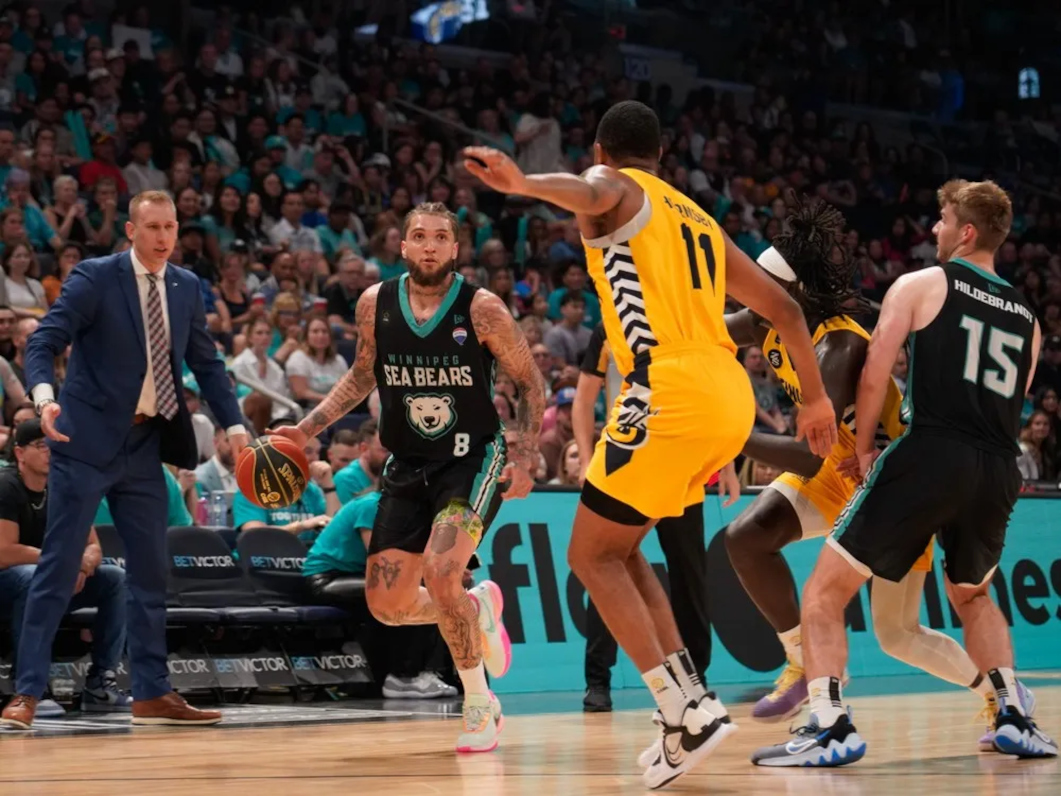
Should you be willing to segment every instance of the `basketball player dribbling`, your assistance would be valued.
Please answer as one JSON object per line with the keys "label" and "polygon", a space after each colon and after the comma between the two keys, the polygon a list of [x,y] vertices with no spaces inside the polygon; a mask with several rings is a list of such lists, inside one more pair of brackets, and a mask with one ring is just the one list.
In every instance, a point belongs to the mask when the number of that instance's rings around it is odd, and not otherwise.
{"label": "basketball player dribbling", "polygon": [[[496,748],[503,722],[500,703],[488,687],[485,671],[498,678],[508,670],[512,650],[501,620],[501,591],[488,580],[467,592],[461,583],[467,565],[504,498],[522,498],[529,493],[538,464],[538,441],[545,405],[544,383],[522,332],[501,298],[467,283],[453,269],[457,253],[458,219],[442,204],[430,203],[417,206],[405,218],[401,247],[409,273],[368,288],[357,304],[358,347],[355,363],[321,403],[299,425],[275,430],[301,444],[347,413],[378,387],[380,399],[380,441],[392,454],[381,475],[381,497],[368,551],[366,595],[371,613],[384,624],[438,624],[464,685],[463,726],[456,745],[457,752],[487,752]],[[516,382],[519,398],[510,449],[491,396],[498,365]]]}
{"label": "basketball player dribbling", "polygon": [[660,127],[653,110],[631,100],[614,105],[601,117],[594,146],[595,166],[583,174],[524,175],[510,158],[497,150],[475,147],[465,150],[467,169],[497,191],[528,196],[575,213],[602,308],[607,338],[624,384],[590,464],[577,511],[569,552],[571,568],[586,587],[612,635],[638,667],[659,708],[655,718],[662,731],[644,758],[643,782],[650,788],[662,787],[693,768],[735,729],[721,703],[705,690],[689,660],[664,590],[638,547],[646,533],[660,518],[681,516],[686,507],[702,500],[707,479],[736,457],[750,433],[754,418],[754,399],[748,377],[738,362],[722,316],[727,293],[771,320],[785,335],[807,399],[797,421],[798,435],[808,437],[812,451],[825,456],[837,439],[835,418],[816,363],[809,333],[798,304],[730,241],[721,228],[692,201],[659,179]]}
{"label": "basketball player dribbling", "polygon": [[[840,425],[839,442],[825,460],[811,454],[806,444],[785,436],[753,432],[743,451],[749,457],[786,470],[727,528],[726,542],[731,561],[745,589],[778,634],[788,661],[774,692],[762,698],[753,708],[752,717],[763,722],[784,721],[796,715],[808,700],[800,638],[799,609],[793,576],[780,550],[792,541],[826,535],[853,494],[857,483],[841,472],[841,465],[855,450],[855,395],[870,336],[851,316],[867,309],[853,283],[857,264],[836,241],[845,228],[841,212],[817,199],[804,204],[789,194],[786,227],[759,258],[760,265],[794,295],[811,324],[820,368]],[[956,685],[972,689],[986,700],[993,724],[993,692],[990,682],[953,638],[921,625],[919,615],[925,579],[932,566],[932,543],[899,583],[875,576],[872,586],[872,612],[875,635],[884,652]],[[738,346],[760,346],[768,363],[795,404],[801,401],[799,380],[791,366],[784,343],[776,331],[745,309],[726,318],[730,333]],[[906,431],[900,413],[902,396],[894,380],[889,380],[875,440],[880,449]],[[992,729],[981,740],[981,750],[994,750]],[[1030,714],[1033,703],[1030,691],[1021,687],[1021,695]]]}
{"label": "basketball player dribbling", "polygon": [[[857,762],[867,750],[843,701],[840,681],[847,655],[844,607],[870,576],[900,582],[936,534],[945,553],[945,590],[960,618],[969,655],[993,685],[997,707],[993,741],[996,751],[1021,757],[1057,756],[1057,744],[1037,728],[1019,697],[1011,640],[1004,616],[989,596],[989,586],[1001,556],[1007,524],[1022,483],[1016,460],[1023,398],[1032,381],[1042,339],[1039,324],[1022,295],[994,272],[994,254],[1007,237],[1013,218],[1009,196],[993,182],[970,183],[955,179],[938,191],[942,217],[935,227],[940,265],[901,276],[887,293],[866,356],[857,391],[855,456],[862,484],[839,517],[805,589],[801,615],[811,717],[791,741],[758,750],[751,760],[766,766],[834,766]],[[904,405],[908,429],[880,453],[875,438],[898,353],[909,339],[909,375]]]}

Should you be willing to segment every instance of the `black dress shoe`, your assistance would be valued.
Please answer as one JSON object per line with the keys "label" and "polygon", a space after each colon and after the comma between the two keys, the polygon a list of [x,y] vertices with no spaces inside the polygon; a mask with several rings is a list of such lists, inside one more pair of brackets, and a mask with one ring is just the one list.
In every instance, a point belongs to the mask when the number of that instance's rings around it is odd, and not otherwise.
{"label": "black dress shoe", "polygon": [[583,701],[583,710],[588,713],[603,712],[612,712],[612,702],[610,694],[610,688],[607,686],[595,685],[588,688]]}

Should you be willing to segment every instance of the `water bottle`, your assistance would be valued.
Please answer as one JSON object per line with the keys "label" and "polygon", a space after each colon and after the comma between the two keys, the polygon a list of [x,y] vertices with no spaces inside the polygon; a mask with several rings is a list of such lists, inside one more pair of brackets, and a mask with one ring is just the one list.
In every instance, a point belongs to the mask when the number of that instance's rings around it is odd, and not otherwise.
{"label": "water bottle", "polygon": [[208,519],[210,527],[223,527],[227,526],[227,500],[224,492],[220,491],[212,491],[210,495]]}
{"label": "water bottle", "polygon": [[208,525],[207,499],[202,497],[197,500],[195,515],[195,522],[198,526],[203,527]]}

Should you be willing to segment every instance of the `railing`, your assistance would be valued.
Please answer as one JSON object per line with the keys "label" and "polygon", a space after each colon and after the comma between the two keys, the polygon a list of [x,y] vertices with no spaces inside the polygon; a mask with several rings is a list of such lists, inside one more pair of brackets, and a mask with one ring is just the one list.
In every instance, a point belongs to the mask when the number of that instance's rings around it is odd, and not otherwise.
{"label": "railing", "polygon": [[250,388],[255,391],[260,393],[283,406],[291,411],[293,416],[296,421],[301,421],[304,415],[304,411],[300,405],[293,400],[274,391],[257,381],[237,374],[233,374],[236,381],[241,384]]}
{"label": "railing", "polygon": [[[486,142],[510,155],[514,155],[514,150],[509,143],[490,134],[470,128],[439,114],[402,99],[393,99],[387,106],[405,111],[419,114],[464,135]],[[383,150],[388,153],[390,149],[389,143],[391,134],[389,116],[385,118],[382,134]]]}

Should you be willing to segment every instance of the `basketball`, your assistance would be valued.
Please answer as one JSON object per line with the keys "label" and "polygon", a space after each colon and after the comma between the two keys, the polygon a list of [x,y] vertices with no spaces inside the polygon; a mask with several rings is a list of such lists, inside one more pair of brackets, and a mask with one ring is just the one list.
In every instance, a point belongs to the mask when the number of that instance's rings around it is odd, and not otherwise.
{"label": "basketball", "polygon": [[242,494],[255,505],[268,509],[284,508],[298,501],[305,489],[309,476],[309,464],[303,451],[292,441],[285,437],[273,435],[255,440],[240,453],[236,467],[237,483]]}

